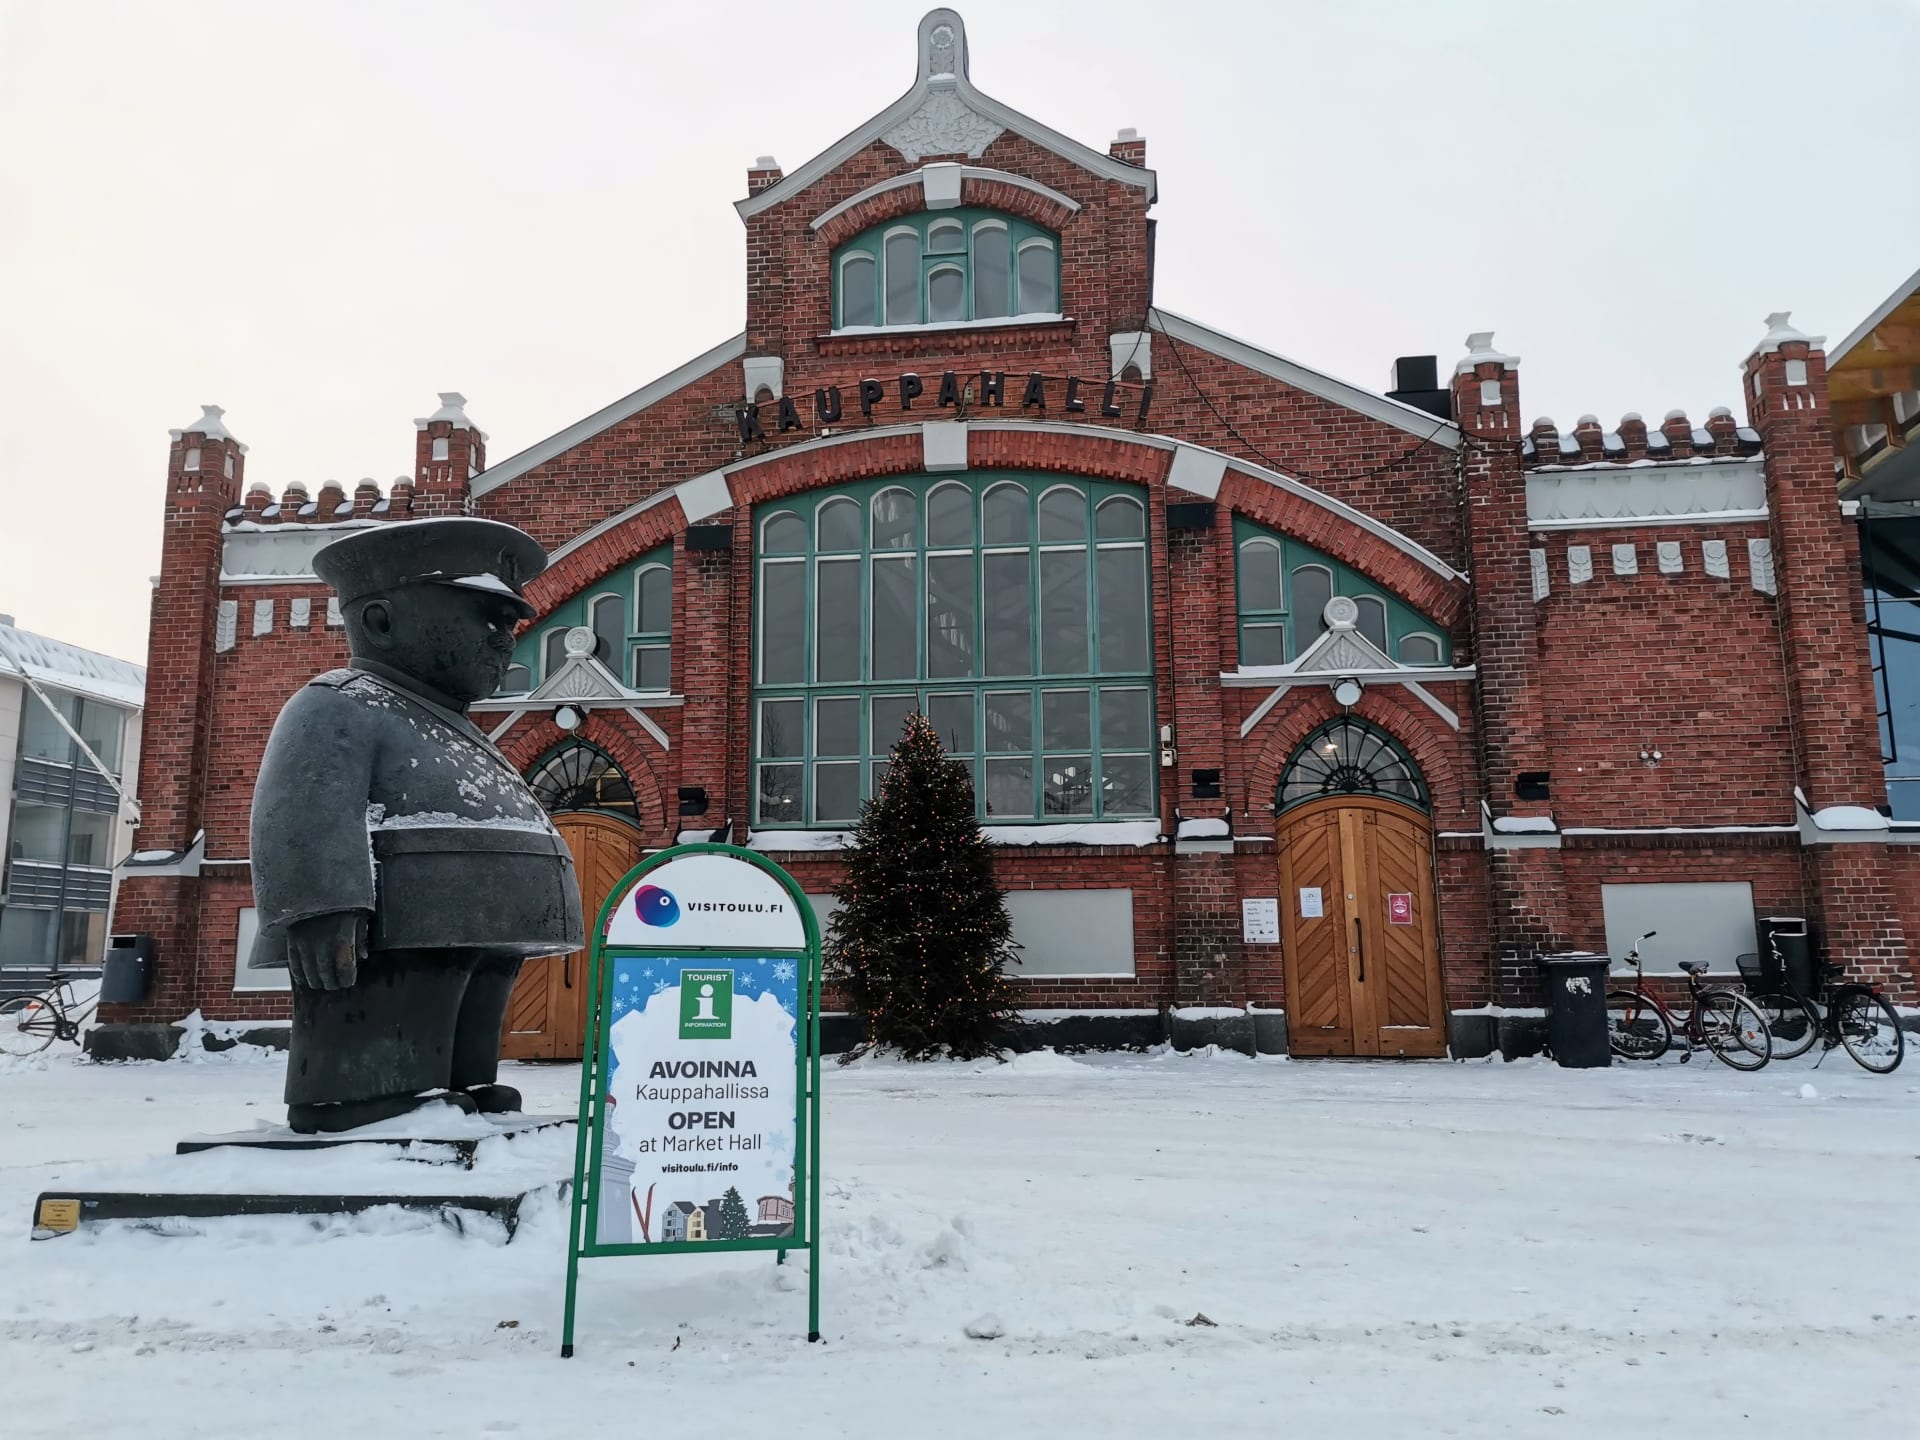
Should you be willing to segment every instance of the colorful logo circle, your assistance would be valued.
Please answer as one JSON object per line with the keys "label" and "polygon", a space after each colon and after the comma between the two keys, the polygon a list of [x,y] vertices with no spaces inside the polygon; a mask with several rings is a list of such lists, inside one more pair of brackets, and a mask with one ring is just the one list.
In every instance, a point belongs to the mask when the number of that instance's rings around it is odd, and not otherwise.
{"label": "colorful logo circle", "polygon": [[655,927],[666,927],[675,924],[681,916],[681,910],[676,898],[664,888],[652,885],[643,885],[636,890],[634,899],[636,915],[643,924]]}

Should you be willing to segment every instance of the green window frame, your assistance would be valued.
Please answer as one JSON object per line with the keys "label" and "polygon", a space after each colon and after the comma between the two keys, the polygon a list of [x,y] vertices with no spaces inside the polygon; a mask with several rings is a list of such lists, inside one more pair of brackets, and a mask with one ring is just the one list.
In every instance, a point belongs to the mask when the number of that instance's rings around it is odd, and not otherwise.
{"label": "green window frame", "polygon": [[605,576],[557,607],[539,627],[529,631],[517,641],[513,663],[497,694],[507,696],[528,693],[555,673],[565,659],[564,638],[569,629],[585,624],[596,633],[595,657],[627,687],[645,693],[669,693],[672,670],[672,544],[657,548]]}
{"label": "green window frame", "polygon": [[836,330],[949,324],[1061,314],[1058,234],[996,210],[964,206],[903,216],[869,228],[836,248],[831,262],[833,323]]}
{"label": "green window frame", "polygon": [[1151,581],[1144,492],[1137,487],[1026,472],[984,471],[870,481],[818,490],[756,507],[752,709],[753,825],[758,829],[850,826],[877,787],[906,716],[917,709],[931,718],[950,754],[972,772],[978,818],[999,825],[1157,816]]}
{"label": "green window frame", "polygon": [[1315,549],[1241,517],[1234,518],[1236,602],[1239,664],[1245,668],[1291,663],[1325,632],[1324,606],[1335,595],[1353,598],[1360,607],[1360,632],[1401,664],[1445,667],[1451,659],[1450,641],[1444,629],[1364,576]]}

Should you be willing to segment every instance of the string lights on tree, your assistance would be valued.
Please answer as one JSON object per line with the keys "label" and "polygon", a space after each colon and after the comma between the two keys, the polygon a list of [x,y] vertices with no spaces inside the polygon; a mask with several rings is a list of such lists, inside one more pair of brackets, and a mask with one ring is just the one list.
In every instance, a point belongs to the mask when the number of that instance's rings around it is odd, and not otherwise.
{"label": "string lights on tree", "polygon": [[931,723],[918,713],[909,716],[876,794],[864,807],[826,943],[826,962],[873,1046],[898,1049],[906,1058],[975,1058],[997,1052],[1002,1028],[1014,1013],[1014,990],[1004,971],[1015,952],[1003,893],[995,879],[993,854],[976,820],[972,775],[967,766],[947,756]]}

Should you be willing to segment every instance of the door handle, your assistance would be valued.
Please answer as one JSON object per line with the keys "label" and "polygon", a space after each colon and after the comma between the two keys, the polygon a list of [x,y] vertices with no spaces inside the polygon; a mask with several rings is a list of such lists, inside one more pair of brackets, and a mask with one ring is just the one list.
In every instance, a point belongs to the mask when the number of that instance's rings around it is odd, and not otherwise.
{"label": "door handle", "polygon": [[563,987],[567,989],[573,988],[571,977],[571,951],[563,957]]}
{"label": "door handle", "polygon": [[1361,918],[1356,916],[1354,920],[1356,935],[1356,945],[1359,963],[1358,968],[1358,982],[1365,983],[1365,958],[1363,928]]}

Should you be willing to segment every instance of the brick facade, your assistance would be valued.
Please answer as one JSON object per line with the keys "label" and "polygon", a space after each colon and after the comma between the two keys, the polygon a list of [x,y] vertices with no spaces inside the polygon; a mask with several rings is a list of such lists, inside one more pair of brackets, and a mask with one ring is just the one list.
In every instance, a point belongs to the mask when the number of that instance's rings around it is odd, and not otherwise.
{"label": "brick facade", "polygon": [[[1409,685],[1370,681],[1352,710],[1405,748],[1430,792],[1441,972],[1449,1008],[1538,1004],[1537,954],[1605,947],[1601,885],[1640,882],[1750,882],[1756,912],[1812,915],[1833,957],[1910,995],[1907,927],[1920,924],[1920,878],[1901,837],[1824,834],[1798,806],[1875,805],[1883,798],[1852,532],[1834,504],[1822,355],[1802,337],[1755,351],[1745,374],[1749,428],[1718,412],[1706,425],[1522,427],[1519,365],[1480,336],[1450,383],[1453,423],[1349,388],[1154,309],[1146,143],[1129,134],[1105,152],[1080,152],[999,115],[979,148],[913,155],[875,134],[824,166],[788,175],[763,159],[748,174],[745,338],[669,391],[616,407],[533,462],[486,467],[485,440],[453,395],[416,428],[413,470],[389,492],[245,493],[242,446],[206,432],[176,437],[164,482],[165,536],[153,617],[138,849],[187,852],[204,832],[198,874],[126,876],[113,928],[156,935],[159,983],[149,1003],[108,1013],[111,1021],[276,1017],[284,997],[232,990],[254,764],[286,696],[346,654],[311,572],[222,578],[227,546],[308,527],[470,512],[522,525],[557,557],[528,592],[545,616],[603,576],[666,543],[674,546],[673,706],[647,711],[667,743],[617,708],[590,710],[580,734],[612,755],[632,781],[646,843],[672,843],[680,786],[701,786],[740,838],[749,812],[754,506],[830,484],[927,470],[925,422],[968,421],[966,465],[1133,485],[1147,502],[1157,719],[1171,728],[1177,762],[1159,771],[1160,844],[1006,847],[999,872],[1009,890],[1125,887],[1134,893],[1132,977],[1024,981],[1033,1007],[1286,1006],[1286,963],[1278,945],[1242,943],[1241,900],[1278,892],[1276,789],[1289,759],[1314,728],[1342,712],[1328,681],[1222,684],[1237,667],[1235,515],[1319,549],[1432,620],[1451,642],[1454,669]],[[833,334],[829,256],[845,238],[928,205],[927,165],[961,165],[960,201],[1030,219],[1059,235],[1061,319]],[[1764,471],[1764,504],[1752,513],[1540,521],[1529,486],[1670,472],[1634,462],[1687,457],[1693,478]],[[502,749],[528,769],[567,737],[543,710],[504,730]],[[841,871],[832,855],[775,852],[810,892],[828,891]],[[1211,527],[1170,530],[1167,506],[1210,498]],[[940,11],[922,23],[922,86],[955,83],[926,47]],[[1225,820],[1231,839],[1176,843],[1180,822]],[[730,549],[688,549],[690,521],[729,529]],[[1179,488],[1176,472],[1196,455],[1218,492]],[[839,386],[844,417],[820,425],[813,396]],[[1190,795],[1193,769],[1221,771],[1219,799]],[[743,440],[737,411],[757,401],[764,437]],[[1045,408],[1019,404],[1030,373],[1044,377]],[[867,380],[885,387],[869,418],[856,401]],[[1549,776],[1548,798],[1524,798],[1522,776]],[[716,490],[732,503],[705,515],[688,508]],[[962,391],[955,407],[935,400],[947,371]],[[783,396],[802,426],[777,428]],[[1098,413],[1111,378],[1120,414]],[[982,379],[1005,372],[999,404]]]}

